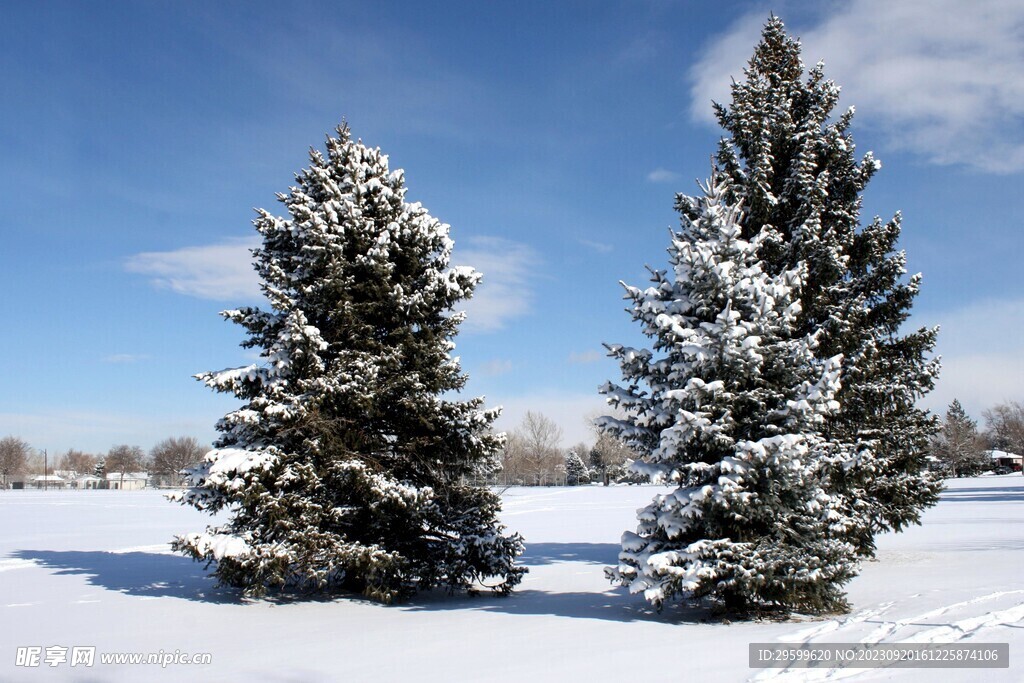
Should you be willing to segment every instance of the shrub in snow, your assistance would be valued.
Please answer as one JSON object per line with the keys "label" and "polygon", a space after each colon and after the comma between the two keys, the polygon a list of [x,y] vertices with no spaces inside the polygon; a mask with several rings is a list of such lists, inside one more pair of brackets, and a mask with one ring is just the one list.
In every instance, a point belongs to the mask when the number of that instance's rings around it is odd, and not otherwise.
{"label": "shrub in snow", "polygon": [[175,539],[175,549],[215,565],[218,579],[256,596],[273,587],[315,591],[342,586],[388,602],[428,588],[471,589],[488,580],[499,593],[511,591],[526,571],[513,563],[523,548],[519,535],[506,536],[498,523],[499,499],[492,492],[463,483],[493,468],[502,440],[489,431],[498,411],[482,409],[483,399],[452,400],[465,383],[451,340],[464,316],[452,308],[472,293],[481,276],[469,267],[450,268],[449,227],[435,219],[419,204],[406,202],[403,171],[389,171],[386,155],[352,140],[346,125],[327,138],[327,155],[311,149],[309,168],[296,175],[296,185],[279,198],[290,215],[283,219],[261,209],[254,223],[264,242],[253,254],[270,309],[244,308],[222,314],[248,331],[244,346],[260,349],[260,363],[197,376],[212,388],[238,396],[245,404],[219,421],[220,440],[199,466],[191,470],[178,500],[208,512],[231,511],[227,523]]}
{"label": "shrub in snow", "polygon": [[652,286],[645,289],[625,286],[633,317],[653,341],[653,350],[609,346],[622,369],[624,385],[606,384],[601,390],[624,418],[600,417],[598,427],[644,455],[632,469],[675,489],[657,496],[639,515],[639,528],[624,535],[619,565],[608,574],[658,606],[671,599],[713,597],[737,612],[768,606],[828,612],[846,607],[841,588],[856,572],[856,547],[847,540],[859,521],[848,515],[846,501],[829,492],[828,481],[867,454],[825,436],[822,428],[839,407],[835,397],[840,387],[841,357],[819,358],[817,334],[799,332],[800,298],[808,272],[802,266],[775,273],[766,272],[757,254],[780,235],[768,227],[749,240],[742,237],[740,210],[724,200],[725,188],[711,181],[704,196],[692,201],[696,219],[685,216],[669,247],[671,271],[652,271]]}
{"label": "shrub in snow", "polygon": [[[905,254],[896,250],[901,228],[901,216],[860,226],[861,193],[881,165],[870,152],[858,161],[849,128],[855,111],[834,115],[840,88],[825,77],[822,63],[805,73],[799,42],[787,36],[782,22],[774,17],[767,23],[743,78],[732,85],[731,105],[715,105],[717,119],[726,132],[716,155],[727,202],[744,204],[741,235],[748,240],[771,228],[758,250],[766,271],[775,275],[802,265],[806,268],[795,327],[804,334],[817,333],[819,357],[843,356],[843,382],[837,397],[841,407],[827,418],[829,435],[873,450],[873,458],[839,472],[829,486],[851,504],[850,513],[868,519],[855,543],[861,556],[874,555],[874,533],[917,523],[923,509],[936,503],[942,483],[925,469],[936,421],[917,406],[917,399],[932,389],[939,368],[931,358],[938,329],[921,329],[904,334],[902,329],[920,287],[919,274],[906,279]],[[680,195],[677,208],[695,220],[701,211],[700,201]]]}

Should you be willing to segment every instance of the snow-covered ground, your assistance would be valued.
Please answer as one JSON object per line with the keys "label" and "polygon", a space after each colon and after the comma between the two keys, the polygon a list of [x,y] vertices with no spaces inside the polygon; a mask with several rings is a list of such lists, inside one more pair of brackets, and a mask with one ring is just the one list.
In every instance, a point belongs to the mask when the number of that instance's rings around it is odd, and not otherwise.
{"label": "snow-covered ground", "polygon": [[[293,603],[240,602],[232,591],[215,589],[201,566],[170,553],[166,543],[172,534],[200,529],[207,520],[193,509],[169,504],[153,491],[0,492],[0,681],[72,680],[93,682],[157,680],[278,682],[427,680],[432,681],[792,681],[816,680],[1023,681],[1024,673],[1024,479],[1019,475],[952,480],[940,504],[926,514],[923,526],[879,539],[878,561],[869,563],[849,586],[852,612],[840,618],[781,623],[703,623],[701,613],[677,607],[653,614],[640,598],[610,587],[601,570],[616,559],[618,537],[654,492],[650,487],[511,489],[505,495],[504,522],[527,538],[528,577],[512,598],[426,595],[404,605],[386,607],[355,598]],[[757,670],[748,668],[748,643],[875,642],[1010,642],[1010,670]],[[16,666],[18,646],[96,646],[94,666]],[[211,653],[209,665],[100,664],[100,653],[174,653]]]}

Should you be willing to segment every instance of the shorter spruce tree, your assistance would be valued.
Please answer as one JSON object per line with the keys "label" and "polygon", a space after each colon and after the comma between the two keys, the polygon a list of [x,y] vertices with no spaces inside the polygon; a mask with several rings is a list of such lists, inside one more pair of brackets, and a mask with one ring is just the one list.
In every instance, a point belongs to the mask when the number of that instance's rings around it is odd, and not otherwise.
{"label": "shorter spruce tree", "polygon": [[669,250],[671,271],[652,271],[652,286],[642,289],[625,285],[632,316],[653,341],[653,350],[608,346],[620,365],[625,383],[601,387],[611,406],[624,416],[599,418],[598,426],[642,455],[633,468],[674,489],[658,496],[640,513],[638,530],[624,534],[618,567],[609,570],[609,578],[639,592],[659,608],[668,600],[710,598],[734,613],[780,608],[822,612],[846,609],[842,587],[857,571],[856,547],[847,540],[857,520],[846,513],[847,503],[829,492],[827,483],[832,473],[868,453],[857,454],[849,445],[829,440],[821,428],[840,407],[834,398],[840,387],[841,357],[817,358],[817,335],[798,332],[800,296],[807,269],[797,267],[774,273],[764,270],[757,254],[777,235],[768,228],[748,239],[742,236],[740,208],[724,200],[724,188],[712,180],[695,203],[695,218],[683,212],[680,231],[673,233]]}

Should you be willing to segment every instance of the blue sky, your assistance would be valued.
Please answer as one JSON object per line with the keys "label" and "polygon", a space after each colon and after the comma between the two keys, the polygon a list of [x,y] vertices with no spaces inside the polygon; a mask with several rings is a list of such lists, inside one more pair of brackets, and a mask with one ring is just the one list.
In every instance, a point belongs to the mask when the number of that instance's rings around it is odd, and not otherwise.
{"label": "blue sky", "polygon": [[1020,293],[1024,160],[1024,5],[996,0],[974,3],[968,15],[957,2],[651,2],[379,3],[17,3],[5,9],[4,95],[0,100],[0,182],[6,188],[0,218],[0,314],[5,323],[0,340],[0,435],[15,434],[53,453],[72,447],[99,452],[124,441],[148,448],[166,436],[187,434],[211,441],[216,420],[236,404],[190,379],[196,372],[252,362],[238,344],[241,330],[217,317],[218,310],[254,301],[255,281],[247,264],[253,206],[277,211],[274,193],[285,190],[307,155],[344,116],[356,134],[406,170],[408,196],[451,225],[458,262],[476,266],[486,276],[456,347],[471,378],[469,390],[507,408],[501,426],[511,428],[527,409],[539,410],[561,423],[567,444],[589,438],[583,417],[602,409],[596,386],[619,375],[601,352],[601,342],[639,341],[621,300],[620,279],[641,285],[646,264],[664,266],[674,196],[707,175],[719,131],[710,117],[710,98],[726,98],[730,74],[738,75],[771,9],[804,41],[806,63],[825,59],[827,74],[843,86],[843,105],[857,104],[854,134],[860,151],[873,150],[884,165],[865,193],[865,215],[905,213],[903,241],[911,271],[925,274],[913,323],[942,325],[943,379],[925,405],[941,409],[956,395],[975,416],[996,401],[1024,398],[1024,296]]}

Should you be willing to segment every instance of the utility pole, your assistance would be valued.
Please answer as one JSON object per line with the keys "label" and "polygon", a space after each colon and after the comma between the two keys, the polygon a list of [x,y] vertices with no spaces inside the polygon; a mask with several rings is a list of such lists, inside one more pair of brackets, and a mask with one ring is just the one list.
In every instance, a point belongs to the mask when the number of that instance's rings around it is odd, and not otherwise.
{"label": "utility pole", "polygon": [[48,490],[48,476],[47,471],[48,467],[47,456],[47,451],[48,450],[44,449],[44,478],[43,482],[44,486],[44,490]]}

